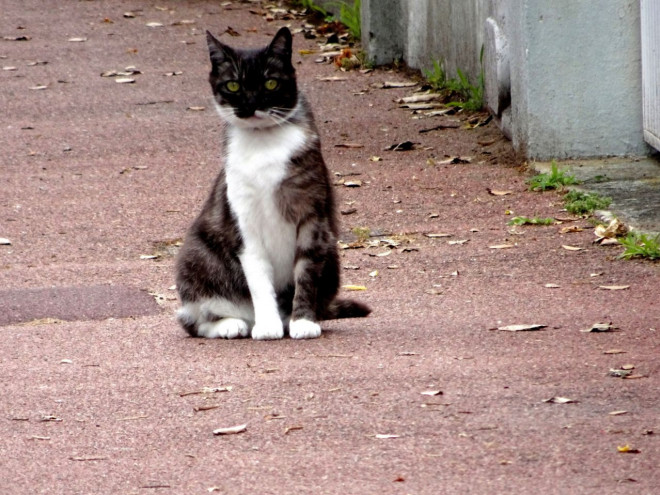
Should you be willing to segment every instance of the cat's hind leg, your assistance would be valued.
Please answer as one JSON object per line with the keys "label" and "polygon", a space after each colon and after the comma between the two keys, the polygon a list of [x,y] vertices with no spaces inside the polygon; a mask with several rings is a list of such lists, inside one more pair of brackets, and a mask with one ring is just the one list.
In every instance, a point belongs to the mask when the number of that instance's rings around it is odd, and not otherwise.
{"label": "cat's hind leg", "polygon": [[252,308],[250,304],[235,303],[226,299],[217,298],[200,301],[184,303],[182,307],[177,314],[178,321],[189,334],[194,337],[213,338],[224,338],[229,339],[247,337],[250,333],[250,327],[254,318]]}

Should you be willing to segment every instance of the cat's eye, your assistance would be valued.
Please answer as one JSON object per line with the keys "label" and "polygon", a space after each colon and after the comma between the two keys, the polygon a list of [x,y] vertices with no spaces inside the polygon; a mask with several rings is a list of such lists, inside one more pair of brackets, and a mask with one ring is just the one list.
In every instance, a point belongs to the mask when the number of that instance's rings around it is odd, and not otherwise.
{"label": "cat's eye", "polygon": [[225,84],[225,88],[230,92],[234,93],[238,92],[240,88],[240,84],[236,81],[229,81]]}
{"label": "cat's eye", "polygon": [[267,90],[272,91],[276,90],[279,86],[279,82],[275,79],[270,78],[272,79],[267,79],[264,84],[264,86]]}

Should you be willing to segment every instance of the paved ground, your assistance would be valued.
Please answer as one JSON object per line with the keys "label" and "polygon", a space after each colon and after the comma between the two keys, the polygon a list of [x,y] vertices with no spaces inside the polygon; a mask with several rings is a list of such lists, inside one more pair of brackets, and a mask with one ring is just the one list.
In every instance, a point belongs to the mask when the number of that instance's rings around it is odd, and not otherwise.
{"label": "paved ground", "polygon": [[[219,122],[210,108],[204,28],[219,33],[231,27],[240,37],[222,36],[235,45],[261,45],[283,24],[300,27],[302,19],[266,21],[258,2],[101,1],[65,2],[46,8],[38,0],[0,1],[0,87],[2,170],[0,197],[0,235],[12,244],[0,246],[1,328],[0,477],[6,494],[383,493],[412,494],[463,493],[658,493],[660,485],[660,324],[658,263],[617,261],[620,248],[596,246],[591,222],[563,213],[560,195],[526,191],[528,175],[492,124],[467,130],[468,116],[416,118],[393,102],[414,89],[382,89],[383,82],[409,80],[397,72],[340,72],[331,64],[316,64],[318,42],[295,36],[296,61],[300,82],[313,103],[331,170],[337,174],[343,241],[351,243],[355,226],[371,231],[371,247],[342,250],[344,283],[367,287],[356,295],[374,308],[373,316],[361,321],[328,322],[321,339],[310,341],[207,341],[189,338],[174,324],[173,252],[206,195],[219,164]],[[507,226],[510,215],[553,216],[564,223],[545,227]],[[100,74],[130,66],[140,71],[131,85]],[[514,332],[495,329],[512,324],[544,324],[543,330]],[[244,433],[214,437],[214,429],[246,424]],[[403,140],[419,143],[411,152],[384,151]],[[614,332],[581,332],[595,323],[612,323]],[[555,396],[573,400],[568,403],[545,402]],[[342,181],[361,180],[361,187],[347,187]],[[449,129],[420,132],[443,124]]]}

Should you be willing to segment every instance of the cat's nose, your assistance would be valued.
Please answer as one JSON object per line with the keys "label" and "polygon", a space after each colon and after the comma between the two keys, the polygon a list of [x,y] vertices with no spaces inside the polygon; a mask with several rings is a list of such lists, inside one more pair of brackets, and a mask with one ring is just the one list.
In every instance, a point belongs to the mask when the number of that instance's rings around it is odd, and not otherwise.
{"label": "cat's nose", "polygon": [[245,119],[254,116],[255,112],[256,109],[251,107],[243,107],[245,108],[240,108],[235,111],[236,115],[238,118]]}

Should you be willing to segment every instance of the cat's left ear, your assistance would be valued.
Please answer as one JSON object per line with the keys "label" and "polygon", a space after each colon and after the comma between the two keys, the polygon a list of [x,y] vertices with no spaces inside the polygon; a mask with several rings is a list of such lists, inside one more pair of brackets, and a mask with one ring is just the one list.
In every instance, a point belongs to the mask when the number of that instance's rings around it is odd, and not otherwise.
{"label": "cat's left ear", "polygon": [[290,31],[287,27],[283,27],[278,31],[270,44],[268,48],[269,51],[278,55],[290,58],[292,54],[292,36]]}

